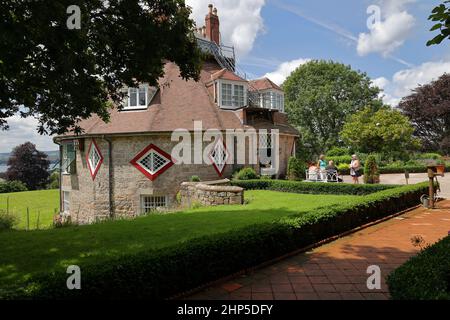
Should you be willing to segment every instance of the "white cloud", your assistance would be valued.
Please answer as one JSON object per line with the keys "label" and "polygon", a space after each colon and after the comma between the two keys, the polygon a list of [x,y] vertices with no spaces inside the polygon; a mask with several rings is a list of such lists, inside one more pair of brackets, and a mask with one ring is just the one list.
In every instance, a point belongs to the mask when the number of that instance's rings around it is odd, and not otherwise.
{"label": "white cloud", "polygon": [[297,67],[310,61],[312,59],[298,59],[290,61],[284,62],[279,65],[275,71],[268,73],[267,73],[263,76],[266,77],[273,81],[275,83],[279,85],[281,85],[285,80]]}
{"label": "white cloud", "polygon": [[212,3],[217,7],[220,24],[221,37],[224,45],[234,45],[237,56],[244,56],[250,52],[258,35],[264,30],[264,25],[261,13],[261,9],[265,4],[265,0],[216,0],[212,2],[211,0],[187,0],[186,3],[192,7],[192,15],[198,27],[205,25],[205,17],[208,12],[208,4]]}
{"label": "white cloud", "polygon": [[383,77],[380,77],[373,80],[372,81],[373,85],[381,89],[384,89],[390,82],[387,78]]}
{"label": "white cloud", "polygon": [[30,141],[35,144],[38,150],[44,151],[48,151],[57,150],[58,146],[52,142],[51,137],[39,135],[36,129],[38,124],[37,120],[33,118],[21,118],[18,116],[14,116],[7,119],[10,129],[7,131],[0,131],[0,152],[9,152],[16,146],[24,143]]}
{"label": "white cloud", "polygon": [[413,89],[421,85],[427,84],[434,80],[438,79],[443,73],[450,73],[450,61],[437,61],[433,62],[426,62],[418,66],[396,72],[393,76],[391,80],[382,77],[372,80],[374,84],[380,84],[385,86],[383,88],[385,92],[384,102],[393,106],[396,106],[402,98],[411,94]]}
{"label": "white cloud", "polygon": [[411,14],[406,11],[405,6],[410,3],[414,2],[414,0],[385,0],[380,2],[380,6],[382,19],[374,24],[369,33],[360,33],[358,38],[357,49],[358,54],[362,56],[375,52],[381,54],[385,57],[389,57],[393,51],[402,46],[406,39],[409,35],[415,23],[415,19]]}

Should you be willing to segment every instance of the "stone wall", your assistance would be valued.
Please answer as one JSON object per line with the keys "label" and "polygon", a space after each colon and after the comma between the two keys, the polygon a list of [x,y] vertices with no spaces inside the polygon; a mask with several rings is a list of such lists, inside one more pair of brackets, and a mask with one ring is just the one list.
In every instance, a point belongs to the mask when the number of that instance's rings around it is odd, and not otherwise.
{"label": "stone wall", "polygon": [[[81,223],[90,223],[100,219],[108,218],[110,214],[110,205],[115,217],[133,217],[140,214],[141,200],[141,195],[166,196],[169,207],[177,205],[176,196],[183,181],[189,181],[192,176],[197,175],[203,182],[222,178],[231,177],[233,171],[245,165],[237,165],[227,164],[221,178],[211,164],[183,164],[177,163],[152,181],[130,163],[133,158],[146,147],[152,143],[164,151],[170,154],[173,147],[179,143],[170,140],[170,135],[158,135],[123,136],[110,138],[112,145],[112,155],[108,151],[108,143],[106,139],[98,136],[95,140],[104,158],[103,162],[95,178],[91,177],[86,161],[86,155],[93,138],[87,138],[79,141],[83,144],[82,152],[77,148],[76,157],[76,173],[62,176],[61,189],[70,193],[70,213],[72,220]],[[285,175],[287,160],[292,149],[294,137],[280,135],[280,175]],[[224,202],[237,202],[241,203],[244,199],[232,198],[236,195],[221,195],[216,201],[211,198],[213,190],[203,190],[204,194],[201,201],[206,204],[211,203],[216,204],[220,203],[222,197]],[[111,171],[112,195],[112,204],[109,200],[110,171]],[[112,168],[109,167],[109,156],[112,156]],[[257,165],[253,166],[257,171],[261,168]],[[204,142],[204,148],[210,143]]]}
{"label": "stone wall", "polygon": [[182,182],[180,191],[181,199],[181,206],[186,207],[190,207],[195,203],[207,206],[230,204],[243,204],[244,198],[244,188],[226,185],[223,184],[229,181],[228,179],[220,181],[200,182]]}

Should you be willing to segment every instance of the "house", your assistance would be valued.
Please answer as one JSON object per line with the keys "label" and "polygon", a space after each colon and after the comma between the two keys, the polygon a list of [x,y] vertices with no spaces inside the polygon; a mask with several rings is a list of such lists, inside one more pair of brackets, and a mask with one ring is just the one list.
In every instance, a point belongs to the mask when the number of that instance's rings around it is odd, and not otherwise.
{"label": "house", "polygon": [[[78,135],[70,133],[55,138],[54,142],[60,146],[61,160],[61,213],[68,215],[80,222],[87,223],[103,217],[135,216],[159,207],[169,207],[175,204],[180,185],[195,175],[203,181],[230,177],[235,170],[249,164],[262,174],[282,177],[286,174],[288,158],[295,153],[295,142],[299,132],[289,125],[284,110],[284,98],[282,89],[267,78],[249,81],[235,69],[234,49],[221,45],[217,11],[210,4],[204,27],[199,29],[197,34],[198,44],[210,57],[203,65],[199,81],[185,81],[180,76],[179,68],[172,62],[165,63],[165,73],[156,88],[143,83],[137,88],[127,88],[128,96],[122,109],[113,109],[108,124],[95,116],[81,122],[83,133]],[[213,141],[213,146],[208,154],[210,161],[184,162],[172,154],[179,142],[172,139],[174,133],[180,130],[185,133],[202,135],[212,129],[221,133],[236,130],[240,132],[268,130],[267,138],[258,138],[259,152],[263,149],[271,158],[276,154],[277,168],[273,167],[272,161],[261,161],[246,155],[238,161],[237,149],[251,149],[252,142],[248,140],[239,141],[236,136],[230,141],[221,138]],[[198,145],[194,142],[190,147],[196,157]],[[212,142],[200,141],[200,147],[204,149]],[[277,134],[277,147],[272,145],[272,137]]]}

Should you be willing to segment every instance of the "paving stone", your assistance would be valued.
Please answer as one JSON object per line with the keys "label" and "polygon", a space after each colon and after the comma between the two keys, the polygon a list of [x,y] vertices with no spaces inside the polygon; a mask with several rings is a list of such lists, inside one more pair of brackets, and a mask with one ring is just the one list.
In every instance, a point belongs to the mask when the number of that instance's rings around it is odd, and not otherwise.
{"label": "paving stone", "polygon": [[[313,250],[290,257],[273,265],[258,270],[244,278],[237,278],[221,285],[206,289],[185,299],[234,299],[239,297],[243,299],[263,300],[282,299],[315,300],[319,299],[372,300],[382,300],[389,299],[389,294],[385,279],[388,274],[420,251],[420,247],[414,246],[411,240],[414,236],[420,235],[424,239],[426,244],[431,244],[448,234],[450,227],[450,200],[438,203],[442,210],[429,210],[422,208],[416,209],[401,216],[402,219],[392,219],[329,243]],[[372,290],[366,287],[369,275],[366,268],[371,265],[376,265],[380,267],[381,273],[381,290]],[[420,220],[420,223],[410,222]],[[422,219],[415,219],[418,215]]]}

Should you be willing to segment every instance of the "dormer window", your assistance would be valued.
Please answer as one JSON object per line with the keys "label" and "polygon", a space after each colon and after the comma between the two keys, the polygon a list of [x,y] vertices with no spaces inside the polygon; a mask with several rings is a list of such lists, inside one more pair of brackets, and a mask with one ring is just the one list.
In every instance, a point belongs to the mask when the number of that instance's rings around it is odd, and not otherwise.
{"label": "dormer window", "polygon": [[247,86],[243,83],[228,81],[221,80],[219,86],[220,90],[219,95],[220,98],[218,100],[222,108],[229,109],[235,109],[243,107],[247,105],[246,101],[247,99]]}
{"label": "dormer window", "polygon": [[281,112],[284,112],[284,93],[273,90],[271,90],[261,93],[260,94],[260,107],[264,108],[269,109],[277,110]]}
{"label": "dormer window", "polygon": [[149,104],[153,98],[158,88],[152,87],[144,84],[137,87],[130,87],[126,89],[126,96],[124,99],[124,103],[123,110],[133,110],[146,109]]}

